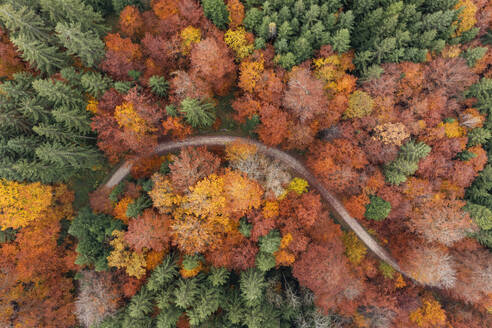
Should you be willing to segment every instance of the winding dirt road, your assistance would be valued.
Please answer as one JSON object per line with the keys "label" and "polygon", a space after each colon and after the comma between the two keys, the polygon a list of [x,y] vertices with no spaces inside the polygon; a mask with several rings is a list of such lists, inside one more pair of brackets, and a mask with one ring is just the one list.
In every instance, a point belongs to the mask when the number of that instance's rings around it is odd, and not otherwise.
{"label": "winding dirt road", "polygon": [[[389,255],[387,251],[376,242],[372,237],[347,211],[339,200],[319,182],[319,180],[297,159],[285,152],[250,139],[240,137],[228,136],[198,136],[179,141],[168,142],[159,144],[151,155],[160,155],[189,146],[193,147],[202,146],[224,146],[235,141],[240,141],[250,143],[256,145],[258,151],[279,161],[294,171],[298,175],[306,180],[312,188],[316,189],[329,206],[332,212],[340,222],[346,227],[352,230],[377,257],[390,265],[399,272],[408,277],[400,268],[396,261]],[[133,164],[133,161],[128,161],[122,164],[106,183],[105,186],[111,188],[115,186],[120,182],[128,175]]]}

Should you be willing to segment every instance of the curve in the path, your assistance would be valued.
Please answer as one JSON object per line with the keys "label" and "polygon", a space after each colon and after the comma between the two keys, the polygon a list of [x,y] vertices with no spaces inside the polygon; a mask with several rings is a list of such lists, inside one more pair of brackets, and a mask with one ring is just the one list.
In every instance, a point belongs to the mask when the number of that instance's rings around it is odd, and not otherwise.
{"label": "curve in the path", "polygon": [[[312,188],[316,189],[329,206],[332,212],[340,222],[346,227],[352,230],[376,256],[393,267],[397,271],[407,276],[401,269],[398,264],[388,253],[348,212],[337,198],[320,183],[318,179],[298,160],[285,152],[250,139],[231,136],[198,136],[179,141],[166,142],[159,144],[151,155],[161,155],[184,147],[211,146],[224,146],[235,141],[240,141],[250,143],[256,145],[258,151],[279,161],[290,168],[307,181]],[[133,164],[133,161],[127,161],[116,171],[106,183],[105,187],[113,188],[127,176]]]}

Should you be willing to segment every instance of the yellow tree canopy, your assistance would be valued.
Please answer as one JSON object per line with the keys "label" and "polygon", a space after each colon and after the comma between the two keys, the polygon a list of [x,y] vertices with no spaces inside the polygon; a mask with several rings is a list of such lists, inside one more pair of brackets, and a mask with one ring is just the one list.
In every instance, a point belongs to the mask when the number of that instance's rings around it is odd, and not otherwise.
{"label": "yellow tree canopy", "polygon": [[44,185],[38,182],[37,183],[25,184],[12,181],[2,180],[0,182],[0,225],[2,230],[9,228],[17,229],[26,226],[31,222],[42,217],[44,212],[51,205],[53,198],[53,187]]}

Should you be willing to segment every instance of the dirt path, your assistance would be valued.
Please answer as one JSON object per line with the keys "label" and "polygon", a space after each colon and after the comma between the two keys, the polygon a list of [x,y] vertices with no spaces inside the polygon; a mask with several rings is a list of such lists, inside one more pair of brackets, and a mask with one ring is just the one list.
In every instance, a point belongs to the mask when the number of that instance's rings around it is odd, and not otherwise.
{"label": "dirt path", "polygon": [[[161,155],[188,146],[194,147],[201,146],[224,146],[231,142],[239,140],[250,143],[255,144],[259,152],[274,158],[293,170],[298,175],[306,180],[312,188],[316,189],[329,206],[340,223],[352,230],[377,257],[390,265],[396,270],[407,276],[400,268],[396,261],[392,258],[384,248],[380,246],[362,226],[347,211],[339,200],[319,182],[319,181],[300,161],[285,152],[250,139],[231,136],[196,136],[181,141],[169,142],[159,144],[153,154]],[[127,176],[133,164],[133,161],[127,161],[120,167],[106,183],[105,186],[111,188],[115,186]]]}

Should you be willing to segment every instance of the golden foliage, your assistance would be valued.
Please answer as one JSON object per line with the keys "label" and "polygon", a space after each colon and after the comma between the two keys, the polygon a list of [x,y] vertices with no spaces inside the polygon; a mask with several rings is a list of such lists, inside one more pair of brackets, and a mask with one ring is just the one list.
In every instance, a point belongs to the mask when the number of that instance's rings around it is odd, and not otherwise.
{"label": "golden foliage", "polygon": [[350,231],[343,234],[342,240],[345,247],[345,252],[350,262],[356,265],[361,263],[367,253],[367,249],[363,242],[361,241],[353,231]]}
{"label": "golden foliage", "polygon": [[97,114],[97,109],[98,101],[92,97],[91,96],[86,107],[86,110],[94,114]]}
{"label": "golden foliage", "polygon": [[230,26],[233,27],[237,27],[242,24],[245,14],[244,6],[241,2],[240,0],[231,0],[227,1],[227,6],[229,13]]}
{"label": "golden foliage", "polygon": [[227,144],[225,149],[226,155],[226,159],[233,162],[245,160],[257,153],[257,148],[255,144],[243,142],[238,140]]}
{"label": "golden foliage", "polygon": [[355,90],[356,78],[352,75],[346,73],[347,70],[352,70],[356,67],[352,64],[353,54],[349,53],[347,53],[340,55],[334,55],[324,58],[320,58],[313,60],[313,65],[314,63],[316,77],[325,81],[325,88],[329,94],[333,95],[337,93],[349,94]]}
{"label": "golden foliage", "polygon": [[24,184],[13,181],[9,181],[0,179],[0,225],[2,230],[9,228],[17,229],[26,226],[32,221],[43,218],[43,213],[50,207],[52,202],[54,189],[50,186],[45,186],[38,182],[30,184]]}
{"label": "golden foliage", "polygon": [[410,135],[406,128],[404,124],[399,122],[397,123],[387,123],[379,125],[374,128],[374,134],[375,132],[374,138],[379,140],[385,144],[390,144],[398,146],[401,146],[404,140],[408,138]]}
{"label": "golden foliage", "polygon": [[181,43],[181,50],[182,54],[186,55],[189,54],[190,50],[194,43],[196,43],[200,42],[201,38],[201,30],[192,26],[187,27],[181,31],[180,35],[182,40]]}
{"label": "golden foliage", "polygon": [[114,238],[110,243],[113,249],[108,257],[108,265],[119,268],[124,268],[127,274],[135,277],[139,279],[145,275],[146,271],[146,261],[144,255],[140,253],[130,251],[129,247],[124,240],[124,231],[115,230],[112,234]]}
{"label": "golden foliage", "polygon": [[444,122],[439,123],[438,127],[444,127],[445,133],[445,135],[449,138],[458,138],[463,136],[466,135],[466,129],[459,125],[459,122],[456,120],[451,121],[453,122],[448,122],[444,123]]}
{"label": "golden foliage", "polygon": [[363,91],[356,90],[355,92],[350,95],[349,100],[348,108],[346,110],[343,114],[343,118],[347,119],[356,118],[361,118],[371,114],[374,104],[373,100],[369,94]]}
{"label": "golden foliage", "polygon": [[228,210],[234,213],[243,213],[247,210],[260,207],[262,197],[264,192],[262,187],[254,180],[249,179],[243,174],[237,171],[228,170],[224,176],[224,190],[227,202]]}
{"label": "golden foliage", "polygon": [[245,61],[241,62],[240,67],[240,73],[238,85],[240,88],[247,92],[252,93],[257,83],[260,79],[264,70],[264,61],[265,60],[261,59],[256,61]]}
{"label": "golden foliage", "polygon": [[275,201],[267,201],[264,206],[262,212],[263,216],[268,219],[277,217],[279,214],[279,203]]}
{"label": "golden foliage", "polygon": [[295,256],[287,250],[281,249],[274,253],[274,254],[276,261],[276,265],[279,266],[289,266],[293,263],[295,262]]}
{"label": "golden foliage", "polygon": [[446,316],[445,312],[441,307],[440,303],[431,296],[425,296],[422,300],[422,306],[416,310],[410,313],[410,320],[414,323],[419,327],[428,328],[437,327],[441,327],[445,325],[446,321]]}
{"label": "golden foliage", "polygon": [[288,234],[283,235],[282,240],[281,238],[280,248],[283,249],[287,248],[291,242],[292,242],[293,238],[291,233],[286,233]]}
{"label": "golden foliage", "polygon": [[115,218],[119,219],[125,223],[126,224],[128,224],[129,219],[126,215],[126,213],[129,203],[130,205],[133,201],[134,200],[130,197],[124,197],[117,203],[113,210],[113,214]]}
{"label": "golden foliage", "polygon": [[462,9],[462,10],[458,17],[458,22],[453,23],[458,25],[454,36],[459,36],[463,33],[471,29],[477,22],[476,17],[477,8],[475,4],[474,4],[472,0],[461,0],[455,5],[455,9]]}
{"label": "golden foliage", "polygon": [[291,180],[287,188],[288,191],[292,191],[298,193],[296,194],[300,195],[308,191],[308,187],[309,185],[307,181],[301,178],[295,177],[295,178]]}
{"label": "golden foliage", "polygon": [[224,39],[225,43],[235,52],[237,59],[241,60],[247,57],[253,52],[254,48],[253,44],[249,41],[247,37],[247,33],[244,28],[241,27],[235,30],[230,29],[225,32]]}
{"label": "golden foliage", "polygon": [[143,135],[148,132],[152,132],[156,129],[151,128],[147,123],[136,111],[132,103],[126,102],[119,106],[116,106],[114,115],[117,122],[119,126],[129,130],[139,135]]}
{"label": "golden foliage", "polygon": [[168,178],[156,172],[152,177],[153,185],[153,189],[149,193],[155,207],[158,208],[160,213],[169,213],[177,206],[181,203],[181,196],[174,194],[172,186]]}
{"label": "golden foliage", "polygon": [[161,263],[166,253],[166,251],[165,250],[159,251],[151,250],[153,251],[148,252],[145,257],[146,261],[146,270],[151,271]]}
{"label": "golden foliage", "polygon": [[204,269],[202,262],[199,262],[197,266],[191,270],[189,270],[185,269],[182,265],[179,271],[183,279],[184,278],[190,278],[195,276],[201,271]]}

